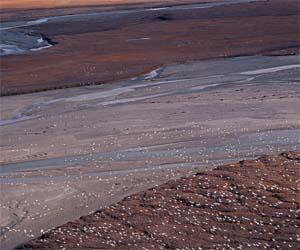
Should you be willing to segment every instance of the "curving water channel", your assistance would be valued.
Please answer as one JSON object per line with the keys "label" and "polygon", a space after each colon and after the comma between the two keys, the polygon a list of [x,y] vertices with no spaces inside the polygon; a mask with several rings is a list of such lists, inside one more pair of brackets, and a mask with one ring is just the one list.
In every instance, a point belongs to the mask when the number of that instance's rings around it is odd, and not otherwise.
{"label": "curving water channel", "polygon": [[[121,10],[102,11],[58,16],[43,17],[36,20],[27,21],[5,22],[1,22],[0,29],[0,56],[3,56],[15,54],[20,54],[28,52],[33,52],[53,47],[53,45],[49,39],[47,39],[40,34],[35,34],[31,31],[36,26],[49,23],[60,23],[76,21],[84,21],[90,18],[119,18],[123,16],[132,15],[145,12],[155,12],[176,11],[194,9],[200,9],[211,8],[220,6],[241,3],[254,2],[258,0],[227,0],[223,1],[210,3],[191,4],[187,4],[153,8],[141,8]],[[31,28],[29,32],[27,28]]]}

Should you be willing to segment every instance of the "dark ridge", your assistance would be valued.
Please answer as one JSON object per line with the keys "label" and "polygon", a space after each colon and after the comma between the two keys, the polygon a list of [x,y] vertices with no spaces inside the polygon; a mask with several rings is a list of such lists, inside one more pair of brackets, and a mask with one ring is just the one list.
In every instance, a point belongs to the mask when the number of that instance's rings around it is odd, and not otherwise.
{"label": "dark ridge", "polygon": [[40,34],[40,36],[41,36],[43,40],[45,40],[48,44],[53,46],[58,44],[58,42],[54,41],[50,38],[48,37],[44,34]]}
{"label": "dark ridge", "polygon": [[165,14],[155,17],[156,20],[164,21],[168,21],[175,20],[175,18],[170,14]]}

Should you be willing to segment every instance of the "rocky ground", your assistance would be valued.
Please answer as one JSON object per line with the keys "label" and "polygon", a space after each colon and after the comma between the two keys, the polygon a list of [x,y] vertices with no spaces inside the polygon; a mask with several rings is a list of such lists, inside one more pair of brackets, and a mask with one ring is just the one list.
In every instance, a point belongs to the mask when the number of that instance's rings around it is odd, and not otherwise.
{"label": "rocky ground", "polygon": [[210,171],[200,172],[193,176],[171,181],[165,184],[128,197],[115,205],[101,210],[64,225],[48,232],[38,239],[29,242],[17,249],[70,249],[74,250],[95,249],[189,249],[296,249],[299,243],[299,232],[300,222],[298,212],[299,204],[299,187],[298,183],[300,156],[300,152],[291,152],[273,156],[263,156],[255,160],[247,160],[234,164],[222,166]]}

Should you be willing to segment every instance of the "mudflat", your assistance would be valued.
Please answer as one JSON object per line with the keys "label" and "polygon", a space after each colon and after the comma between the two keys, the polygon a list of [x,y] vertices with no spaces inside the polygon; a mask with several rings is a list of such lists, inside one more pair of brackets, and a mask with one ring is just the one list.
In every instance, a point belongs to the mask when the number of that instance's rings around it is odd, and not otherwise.
{"label": "mudflat", "polygon": [[132,79],[96,86],[87,86],[21,95],[2,97],[1,127],[1,171],[0,175],[1,193],[1,248],[10,249],[33,238],[38,237],[48,230],[115,203],[127,196],[173,179],[191,175],[204,169],[244,159],[251,159],[263,154],[273,154],[289,150],[299,150],[300,133],[299,112],[299,56],[256,56],[198,61],[169,65]]}
{"label": "mudflat", "polygon": [[200,172],[192,176],[172,181],[126,198],[111,207],[100,210],[90,215],[68,223],[46,233],[41,237],[16,249],[64,249],[69,250],[100,249],[137,250],[144,249],[296,249],[298,245],[297,235],[300,224],[297,209],[300,205],[297,196],[297,182],[299,174],[300,152],[291,152],[281,154],[277,156],[264,156],[254,160],[242,161],[238,163],[218,167],[210,171]]}
{"label": "mudflat", "polygon": [[202,8],[191,5],[185,5],[183,9],[169,8],[159,8],[154,11],[141,10],[114,14],[108,12],[104,15],[85,15],[74,18],[61,18],[50,21],[40,20],[33,26],[19,28],[23,32],[30,30],[42,35],[54,46],[50,48],[20,55],[12,55],[1,57],[2,69],[1,95],[15,94],[81,85],[105,83],[128,78],[142,74],[162,65],[183,61],[233,56],[267,54],[291,54],[298,53],[299,46],[298,1],[290,1],[276,0],[272,1],[258,1],[220,5]]}

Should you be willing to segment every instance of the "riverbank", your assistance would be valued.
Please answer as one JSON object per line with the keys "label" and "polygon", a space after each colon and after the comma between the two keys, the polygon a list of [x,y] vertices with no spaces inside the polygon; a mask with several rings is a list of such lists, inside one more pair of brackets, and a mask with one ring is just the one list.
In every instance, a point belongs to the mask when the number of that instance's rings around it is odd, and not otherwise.
{"label": "riverbank", "polygon": [[33,240],[16,249],[64,249],[68,250],[101,249],[136,250],[143,249],[263,249],[295,249],[298,245],[297,233],[300,222],[297,213],[297,209],[300,205],[297,196],[297,183],[299,174],[300,152],[291,152],[281,154],[277,156],[264,156],[254,160],[242,161],[236,164],[221,166],[209,171],[199,172],[192,176],[179,179],[127,197],[120,202],[108,208],[102,209],[94,213],[46,232],[41,238]]}
{"label": "riverbank", "polygon": [[[155,7],[151,5],[147,7],[147,5],[134,8],[133,5],[131,8],[106,10],[98,11],[95,10],[90,12],[78,14],[74,13],[67,15],[43,16],[37,19],[28,21],[24,20],[19,21],[1,22],[0,33],[1,37],[0,52],[0,56],[17,55],[38,51],[50,48],[56,43],[51,42],[51,39],[40,33],[32,31],[36,26],[48,24],[63,24],[67,22],[84,22],[89,19],[101,19],[105,18],[106,20],[111,19],[111,16],[126,16],[150,12],[173,11],[187,10],[212,8],[220,6],[241,3],[255,2],[257,0],[230,0],[228,1],[206,3],[184,4],[166,5],[163,7]],[[149,38],[138,39],[127,39],[128,42],[144,40]]]}
{"label": "riverbank", "polygon": [[80,217],[117,202],[127,196],[180,177],[193,174],[204,169],[244,159],[252,159],[263,154],[275,154],[289,150],[299,150],[299,63],[299,56],[262,57],[254,56],[200,61],[170,65],[129,80],[116,82],[112,84],[65,89],[5,97],[1,97],[1,173],[0,177],[1,193],[1,243],[3,249],[10,249],[33,238],[39,237],[44,231]]}
{"label": "riverbank", "polygon": [[298,22],[299,10],[297,1],[289,1],[273,0],[217,6],[210,8],[163,9],[130,14],[126,13],[115,15],[108,15],[81,19],[64,20],[52,23],[42,23],[34,27],[35,31],[46,36],[53,42],[57,44],[49,49],[32,52],[23,55],[7,56],[2,59],[2,72],[1,94],[5,95],[25,93],[60,88],[113,82],[122,79],[126,79],[143,74],[161,66],[173,63],[203,59],[220,58],[245,55],[272,54],[284,55],[299,53],[299,31]]}

